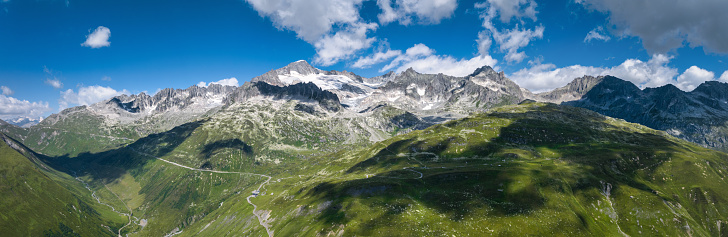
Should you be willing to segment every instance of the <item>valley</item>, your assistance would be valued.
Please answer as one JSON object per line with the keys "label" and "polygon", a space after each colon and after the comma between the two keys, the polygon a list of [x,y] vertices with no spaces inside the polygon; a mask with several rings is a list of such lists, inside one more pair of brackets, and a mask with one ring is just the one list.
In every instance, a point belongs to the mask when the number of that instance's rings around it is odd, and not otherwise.
{"label": "valley", "polygon": [[[24,225],[27,236],[487,236],[560,235],[579,236],[720,236],[728,233],[728,181],[728,154],[722,152],[722,144],[695,142],[696,132],[678,124],[682,121],[698,125],[694,120],[670,120],[674,130],[659,128],[658,118],[688,117],[684,111],[656,116],[628,117],[636,113],[618,114],[619,109],[660,104],[652,89],[639,90],[614,77],[581,77],[565,88],[534,95],[486,65],[465,77],[418,73],[412,69],[375,78],[364,78],[351,73],[316,69],[303,60],[254,78],[240,87],[216,85],[163,90],[151,97],[145,94],[119,96],[91,105],[66,109],[28,128],[1,123],[3,171],[2,231]],[[722,111],[722,107],[691,104],[693,110]],[[712,104],[697,96],[688,100]]]}

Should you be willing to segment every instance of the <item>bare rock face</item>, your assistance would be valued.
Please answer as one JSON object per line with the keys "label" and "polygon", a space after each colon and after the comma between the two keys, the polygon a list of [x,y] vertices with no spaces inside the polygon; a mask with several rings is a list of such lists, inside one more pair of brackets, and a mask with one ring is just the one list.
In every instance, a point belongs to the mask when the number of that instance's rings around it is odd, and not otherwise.
{"label": "bare rock face", "polygon": [[243,102],[255,97],[265,97],[274,100],[288,100],[311,101],[317,102],[320,106],[329,111],[336,112],[342,109],[342,107],[336,94],[323,90],[313,83],[309,82],[283,86],[276,86],[260,81],[245,84],[232,93],[226,103],[230,104],[234,103]]}
{"label": "bare rock face", "polygon": [[481,111],[501,105],[510,104],[515,104],[523,100],[524,96],[520,87],[501,73],[496,72],[487,65],[478,69],[471,75],[464,77],[455,77],[442,74],[422,74],[415,71],[411,68],[393,77],[390,73],[382,78],[389,78],[367,102],[375,104],[381,101],[388,101],[392,104],[402,108],[416,111],[437,113],[448,112],[453,112],[465,114],[476,111]]}
{"label": "bare rock face", "polygon": [[545,102],[558,103],[569,101],[578,100],[588,92],[596,85],[602,82],[605,76],[601,76],[595,77],[586,75],[582,77],[574,79],[574,80],[563,87],[558,88],[551,91],[537,94],[531,97],[537,100]]}

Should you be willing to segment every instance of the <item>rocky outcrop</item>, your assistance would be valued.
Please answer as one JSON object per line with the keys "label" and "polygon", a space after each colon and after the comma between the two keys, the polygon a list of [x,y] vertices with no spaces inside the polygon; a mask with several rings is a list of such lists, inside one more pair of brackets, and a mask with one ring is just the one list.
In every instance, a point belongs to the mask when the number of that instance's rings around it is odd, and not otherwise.
{"label": "rocky outcrop", "polygon": [[502,72],[498,73],[487,65],[478,69],[471,75],[464,77],[455,77],[442,74],[422,74],[415,71],[411,68],[397,75],[392,78],[393,74],[388,74],[379,79],[386,78],[386,83],[382,86],[371,96],[364,100],[370,104],[375,104],[381,101],[390,101],[391,104],[405,109],[419,111],[429,111],[435,113],[448,111],[466,114],[470,112],[486,110],[501,105],[518,103],[525,98],[520,87],[512,81],[505,77]]}
{"label": "rocky outcrop", "polygon": [[233,92],[226,102],[228,104],[243,102],[255,97],[263,97],[276,100],[290,100],[313,101],[317,102],[322,108],[332,112],[336,112],[342,109],[342,107],[336,94],[323,90],[313,83],[300,83],[292,85],[280,86],[273,85],[260,81],[254,82],[246,83]]}
{"label": "rocky outcrop", "polygon": [[578,100],[588,92],[596,85],[602,82],[605,76],[601,76],[595,77],[586,75],[582,77],[574,79],[574,80],[563,87],[558,88],[548,92],[545,92],[534,95],[532,98],[539,101],[555,103],[559,103],[563,102],[568,101]]}

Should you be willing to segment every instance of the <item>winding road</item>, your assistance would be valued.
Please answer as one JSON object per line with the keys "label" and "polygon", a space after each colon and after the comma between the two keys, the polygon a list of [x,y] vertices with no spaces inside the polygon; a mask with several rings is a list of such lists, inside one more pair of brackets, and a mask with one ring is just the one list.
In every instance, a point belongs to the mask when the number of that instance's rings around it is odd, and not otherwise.
{"label": "winding road", "polygon": [[[174,162],[148,154],[140,152],[134,149],[130,149],[142,155],[148,156],[176,166],[190,170],[196,171],[216,173],[225,174],[240,174],[255,175],[267,178],[267,180],[261,184],[260,183],[259,188],[255,190],[258,194],[264,185],[268,184],[272,177],[267,175],[245,172],[223,171],[210,170],[204,169],[194,168],[187,166]],[[265,228],[267,233],[269,237],[273,237],[273,232],[270,228],[270,225],[266,223],[264,218],[256,212],[258,207],[249,200],[258,195],[251,195],[246,198],[248,203],[254,207],[253,214],[259,219],[259,224]]]}
{"label": "winding road", "polygon": [[[254,207],[253,212],[253,213],[258,219],[259,220],[259,224],[265,228],[267,233],[269,237],[273,237],[273,231],[270,230],[270,225],[265,222],[266,221],[264,220],[268,218],[264,218],[261,215],[256,212],[257,208],[257,206],[250,201],[251,198],[256,197],[258,196],[254,194],[252,194],[246,198],[247,202]],[[272,177],[265,175],[260,175],[269,178],[256,189],[256,193],[260,193],[260,189],[271,180]]]}

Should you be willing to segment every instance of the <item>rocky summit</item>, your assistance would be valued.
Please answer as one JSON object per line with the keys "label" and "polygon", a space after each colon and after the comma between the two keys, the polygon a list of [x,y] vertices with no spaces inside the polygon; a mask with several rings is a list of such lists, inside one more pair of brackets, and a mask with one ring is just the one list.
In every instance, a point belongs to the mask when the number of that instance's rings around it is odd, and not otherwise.
{"label": "rocky summit", "polygon": [[463,77],[420,73],[412,69],[366,78],[344,71],[323,71],[299,60],[282,68],[269,71],[237,87],[214,84],[178,89],[164,89],[155,94],[120,95],[91,105],[69,108],[24,128],[0,120],[0,235],[16,236],[512,236],[543,235],[582,236],[724,236],[728,231],[728,159],[725,149],[728,112],[728,84],[709,81],[686,93],[671,85],[643,89],[613,76],[584,76],[550,92],[532,93],[486,65]]}

